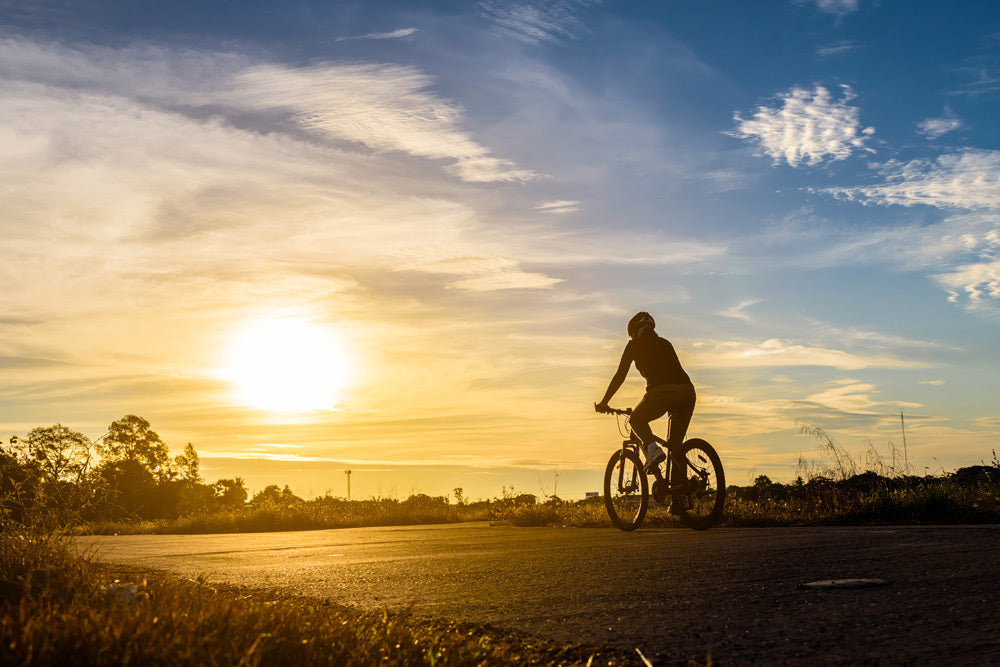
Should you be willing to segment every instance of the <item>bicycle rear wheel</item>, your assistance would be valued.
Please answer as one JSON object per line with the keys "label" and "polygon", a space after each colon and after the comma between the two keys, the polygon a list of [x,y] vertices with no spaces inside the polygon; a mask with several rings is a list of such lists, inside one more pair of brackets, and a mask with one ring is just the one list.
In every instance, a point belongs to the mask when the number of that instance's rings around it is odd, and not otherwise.
{"label": "bicycle rear wheel", "polygon": [[617,450],[612,455],[607,465],[604,480],[604,501],[609,516],[613,524],[622,531],[632,531],[640,526],[648,508],[649,499],[648,482],[638,455],[632,451]]}
{"label": "bicycle rear wheel", "polygon": [[[719,522],[722,517],[726,490],[724,473],[720,457],[709,443],[701,439],[690,439],[683,444],[682,454],[687,463],[686,475],[688,482],[686,489],[674,489],[673,502],[677,504],[679,517],[686,526],[696,530],[705,530]],[[688,503],[684,502],[682,497],[687,490]]]}

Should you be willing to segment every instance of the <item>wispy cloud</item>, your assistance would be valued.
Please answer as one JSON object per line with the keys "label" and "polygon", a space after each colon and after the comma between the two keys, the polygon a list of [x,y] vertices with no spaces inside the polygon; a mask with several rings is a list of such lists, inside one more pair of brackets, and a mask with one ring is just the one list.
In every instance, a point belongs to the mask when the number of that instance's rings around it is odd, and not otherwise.
{"label": "wispy cloud", "polygon": [[941,117],[925,119],[916,125],[919,132],[930,139],[936,139],[946,134],[959,129],[963,127],[963,123],[950,109],[946,109],[945,116]]}
{"label": "wispy cloud", "polygon": [[363,35],[336,38],[338,39],[334,41],[345,41],[370,39],[374,40],[399,39],[409,37],[418,32],[418,28],[405,28],[387,32],[382,32],[370,33]]}
{"label": "wispy cloud", "polygon": [[877,415],[884,414],[886,408],[878,409],[883,406],[904,407],[921,407],[919,403],[893,401],[888,402],[874,400],[871,395],[876,392],[875,384],[852,382],[843,383],[824,391],[809,396],[806,400],[836,411],[843,413],[863,415]]}
{"label": "wispy cloud", "polygon": [[995,306],[1000,300],[1000,254],[999,249],[995,246],[992,254],[993,258],[958,266],[949,271],[938,273],[935,278],[949,293],[949,301],[956,302],[962,301],[963,294],[968,300],[968,304],[973,310],[986,306]]}
{"label": "wispy cloud", "polygon": [[733,115],[738,127],[726,134],[754,143],[763,155],[771,157],[776,165],[783,161],[792,166],[815,165],[825,161],[844,160],[857,151],[875,152],[865,146],[865,142],[874,131],[870,126],[861,130],[858,108],[847,103],[856,97],[849,86],[842,86],[843,94],[841,99],[835,101],[826,87],[818,86],[812,91],[796,87],[777,96],[778,106],[759,106],[752,117],[744,119],[739,112]]}
{"label": "wispy cloud", "polygon": [[535,206],[535,210],[546,213],[559,214],[575,212],[580,210],[580,201],[560,200],[540,203]]}
{"label": "wispy cloud", "polygon": [[389,65],[353,65],[325,64],[299,68],[273,64],[257,64],[234,55],[147,47],[116,49],[94,47],[73,49],[53,44],[38,44],[18,39],[0,40],[0,77],[16,81],[29,81],[53,87],[124,96],[164,111],[192,114],[199,120],[209,108],[216,117],[242,127],[264,132],[297,132],[318,142],[344,142],[358,144],[376,151],[399,151],[426,159],[446,161],[445,169],[470,182],[521,181],[533,179],[535,174],[493,154],[462,129],[463,111],[458,105],[433,93],[433,79],[415,68]]}
{"label": "wispy cloud", "polygon": [[859,9],[859,0],[800,0],[800,2],[811,2],[820,10],[824,12],[841,16],[851,13]]}
{"label": "wispy cloud", "polygon": [[994,32],[984,36],[978,46],[977,53],[965,59],[957,72],[962,82],[952,92],[953,94],[975,96],[992,96],[1000,91],[1000,54],[997,49],[1000,44],[1000,32]]}
{"label": "wispy cloud", "polygon": [[993,430],[1000,431],[1000,416],[989,416],[985,417],[981,417],[973,419],[974,424],[979,427]]}
{"label": "wispy cloud", "polygon": [[760,343],[751,343],[740,341],[700,341],[693,344],[692,367],[717,368],[721,367],[736,368],[764,367],[824,366],[844,370],[855,370],[872,367],[891,368],[915,368],[925,366],[922,362],[900,359],[883,355],[860,355],[838,350],[794,343],[779,339],[769,339]]}
{"label": "wispy cloud", "polygon": [[597,4],[598,0],[555,0],[551,2],[521,3],[512,3],[499,0],[487,0],[479,4],[482,16],[494,24],[505,33],[521,41],[532,43],[543,42],[558,43],[564,39],[573,39],[583,27],[577,13],[588,5]]}
{"label": "wispy cloud", "polygon": [[[396,337],[427,313],[419,305],[429,296],[459,292],[550,287],[561,279],[524,267],[520,253],[537,245],[514,235],[486,235],[489,225],[469,202],[460,182],[442,173],[436,161],[449,162],[465,176],[480,168],[484,179],[517,179],[507,165],[490,165],[488,151],[460,127],[460,110],[427,90],[430,80],[411,68],[317,66],[303,69],[256,65],[233,55],[143,47],[111,49],[0,39],[0,144],[0,178],[7,189],[0,249],[10,259],[0,295],[0,313],[16,313],[23,335],[3,338],[0,355],[8,372],[32,359],[51,359],[68,367],[32,375],[35,394],[70,385],[70,379],[155,378],[204,374],[216,356],[227,330],[259,308],[299,309],[305,317],[330,317],[330,304],[360,323],[381,320],[372,303],[394,304],[382,335]],[[442,273],[431,262],[466,257],[495,258]],[[221,400],[215,384],[202,394],[203,401]],[[76,322],[71,342],[65,335],[66,322]]]}
{"label": "wispy cloud", "polygon": [[725,317],[743,320],[748,322],[752,319],[750,314],[746,312],[748,308],[761,302],[761,299],[753,299],[749,300],[744,300],[733,306],[720,312],[719,315]]}
{"label": "wispy cloud", "polygon": [[857,49],[857,44],[849,41],[842,41],[822,47],[817,49],[817,55],[823,58],[828,58],[837,57],[851,52]]}
{"label": "wispy cloud", "polygon": [[907,162],[890,161],[878,167],[886,182],[878,185],[841,188],[824,188],[815,190],[828,193],[840,198],[865,204],[910,206],[925,205],[949,209],[1000,209],[1000,151],[991,150],[969,149],[940,156],[935,160],[918,159]]}
{"label": "wispy cloud", "polygon": [[455,160],[448,169],[464,180],[477,182],[530,180],[535,175],[527,170],[519,169],[510,161],[494,157],[459,127],[462,112],[456,105],[428,91],[433,80],[411,67],[367,65],[325,65],[296,69],[279,66],[253,67],[242,73],[233,82],[227,98],[264,111],[288,109],[303,128],[330,138],[360,143],[379,151],[399,150],[422,158]]}

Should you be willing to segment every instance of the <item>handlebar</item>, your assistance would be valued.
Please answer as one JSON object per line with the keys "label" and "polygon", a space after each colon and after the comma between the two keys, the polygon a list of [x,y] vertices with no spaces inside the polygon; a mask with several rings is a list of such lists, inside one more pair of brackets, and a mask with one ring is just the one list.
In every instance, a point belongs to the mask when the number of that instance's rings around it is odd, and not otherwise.
{"label": "handlebar", "polygon": [[611,408],[609,405],[606,409],[602,410],[599,408],[599,404],[594,403],[595,411],[604,413],[605,414],[625,415],[627,416],[632,414],[632,408],[621,409]]}

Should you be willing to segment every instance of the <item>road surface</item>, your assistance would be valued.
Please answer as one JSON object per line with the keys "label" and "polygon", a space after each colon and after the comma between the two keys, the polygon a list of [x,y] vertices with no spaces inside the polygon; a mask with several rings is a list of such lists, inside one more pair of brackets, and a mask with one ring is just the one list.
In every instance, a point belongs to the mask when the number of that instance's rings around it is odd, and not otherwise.
{"label": "road surface", "polygon": [[[641,651],[657,664],[704,659],[710,650],[715,664],[835,664],[866,662],[901,664],[1000,664],[1000,526],[925,526],[716,529],[701,533],[680,529],[643,529],[630,534],[611,529],[499,527],[481,523],[438,526],[371,528],[281,533],[177,536],[78,537],[80,547],[101,559],[235,584],[274,588],[368,608],[410,609],[415,615],[437,616],[510,628],[559,642]],[[887,585],[855,589],[803,589],[809,582],[856,578],[887,580]]]}

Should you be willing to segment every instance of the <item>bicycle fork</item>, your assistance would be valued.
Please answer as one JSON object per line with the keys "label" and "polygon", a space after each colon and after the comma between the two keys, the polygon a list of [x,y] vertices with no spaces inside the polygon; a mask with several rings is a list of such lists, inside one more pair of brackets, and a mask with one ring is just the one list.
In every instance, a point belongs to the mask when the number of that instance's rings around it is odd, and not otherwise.
{"label": "bicycle fork", "polygon": [[[645,474],[641,469],[633,470],[631,474],[631,479],[625,481],[626,456],[630,451],[634,452],[641,463],[642,457],[638,455],[640,442],[633,433],[629,439],[623,440],[621,453],[618,468],[618,488],[620,493],[630,493],[636,490],[640,484],[638,475]],[[629,446],[634,444],[634,448]]]}

